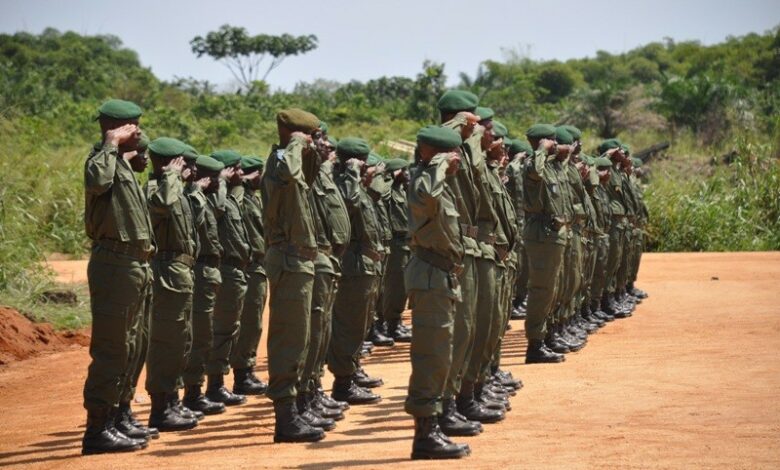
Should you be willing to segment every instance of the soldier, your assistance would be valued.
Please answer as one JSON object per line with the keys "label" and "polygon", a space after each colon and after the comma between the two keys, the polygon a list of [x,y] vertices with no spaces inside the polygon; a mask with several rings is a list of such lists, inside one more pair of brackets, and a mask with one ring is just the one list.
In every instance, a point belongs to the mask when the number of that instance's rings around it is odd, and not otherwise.
{"label": "soldier", "polygon": [[607,274],[607,269],[609,246],[609,233],[612,218],[609,195],[606,188],[610,178],[611,161],[604,157],[593,158],[593,163],[596,173],[598,182],[592,185],[591,193],[599,232],[596,238],[596,258],[591,286],[589,293],[590,304],[589,309],[592,315],[607,322],[614,321],[615,317],[602,310],[601,300],[604,292]]}
{"label": "soldier", "polygon": [[178,395],[182,375],[192,343],[191,323],[193,286],[193,275],[192,271],[197,253],[197,236],[194,215],[188,198],[185,193],[184,180],[191,176],[192,168],[185,167],[184,153],[189,149],[185,144],[177,139],[162,137],[151,142],[149,149],[153,170],[145,189],[158,250],[153,259],[152,265],[154,276],[152,314],[147,365],[146,387],[152,402],[149,425],[163,431],[174,431],[190,429],[197,425],[197,417],[188,409],[181,406]]}
{"label": "soldier", "polygon": [[[519,139],[514,139],[509,142],[507,147],[510,160],[506,168],[505,174],[507,178],[506,186],[515,209],[518,226],[518,234],[522,235],[525,223],[525,215],[523,205],[523,171],[526,158],[533,155],[533,150],[528,143]],[[518,269],[518,274],[513,299],[513,310],[511,314],[511,319],[519,320],[525,318],[526,314],[525,304],[527,295],[528,275],[528,260],[522,236],[518,236],[516,253]]]}
{"label": "soldier", "polygon": [[313,418],[323,419],[310,413],[299,414],[297,403],[299,393],[298,386],[302,378],[310,338],[312,298],[315,269],[314,261],[318,256],[314,210],[310,203],[310,188],[316,177],[323,156],[322,135],[319,130],[320,120],[311,113],[294,107],[277,113],[277,127],[279,144],[274,145],[267,160],[263,181],[264,223],[268,245],[265,260],[270,289],[268,346],[269,386],[267,394],[274,402],[275,422],[274,442],[316,442],[326,437],[323,428],[312,426]]}
{"label": "soldier", "polygon": [[440,98],[438,104],[442,125],[457,131],[464,142],[457,150],[462,161],[451,184],[456,200],[464,246],[463,269],[457,278],[462,292],[462,302],[456,304],[454,320],[452,364],[443,396],[443,412],[439,419],[439,424],[446,435],[476,435],[483,431],[480,423],[494,423],[504,419],[504,411],[488,409],[475,399],[474,383],[476,374],[473,370],[468,374],[474,347],[476,330],[477,300],[478,291],[477,258],[482,256],[482,251],[477,240],[478,230],[476,223],[480,205],[480,194],[473,164],[472,146],[465,145],[466,141],[477,142],[476,150],[481,151],[479,144],[484,128],[478,125],[479,118],[475,113],[479,99],[472,93],[461,90],[450,90]]}
{"label": "soldier", "polygon": [[461,301],[461,291],[457,280],[464,252],[455,194],[447,182],[457,171],[460,159],[456,151],[461,143],[461,135],[449,128],[429,126],[420,131],[417,135],[419,163],[410,183],[409,194],[410,221],[409,226],[412,254],[404,275],[412,304],[413,336],[410,350],[412,369],[404,411],[415,417],[415,430],[411,459],[445,459],[460,458],[470,454],[469,446],[454,443],[441,433],[436,417],[442,413],[442,398],[452,360],[453,322],[457,303]]}
{"label": "soldier", "polygon": [[366,172],[366,162],[371,149],[364,140],[357,138],[344,138],[339,141],[336,149],[337,161],[334,167],[334,178],[340,190],[350,216],[351,237],[342,259],[342,277],[333,308],[333,335],[328,356],[328,367],[335,377],[332,395],[333,399],[351,404],[367,404],[379,402],[382,398],[355,383],[355,375],[359,370],[359,356],[363,341],[370,325],[372,309],[376,304],[379,277],[381,273],[384,250],[381,239],[382,235],[373,201],[363,185],[362,180]]}
{"label": "soldier", "polygon": [[251,251],[243,219],[242,208],[244,196],[243,175],[241,168],[241,155],[232,150],[222,150],[211,153],[211,157],[223,163],[225,180],[220,183],[220,193],[216,210],[217,227],[223,252],[220,262],[219,269],[222,282],[214,304],[213,323],[213,339],[206,363],[206,373],[208,377],[206,396],[210,401],[222,403],[227,406],[239,405],[246,402],[245,396],[230,392],[224,385],[224,377],[229,371],[229,363],[232,351],[237,341],[240,327],[240,318],[247,289],[247,282],[245,270],[250,261]]}
{"label": "soldier", "polygon": [[566,358],[561,354],[555,353],[546,346],[544,341],[548,334],[547,327],[548,319],[552,316],[558,287],[558,281],[568,236],[565,217],[564,198],[561,188],[562,181],[558,173],[552,166],[556,154],[555,127],[544,124],[537,124],[530,127],[525,134],[535,153],[526,159],[523,183],[524,206],[526,217],[523,237],[529,261],[529,273],[527,311],[525,322],[525,331],[528,342],[526,354],[526,363],[550,363],[561,362]]}
{"label": "soldier", "polygon": [[344,419],[343,411],[349,406],[345,403],[336,401],[325,395],[320,384],[330,342],[332,327],[332,312],[341,271],[340,258],[344,253],[349,242],[351,232],[348,212],[339,190],[332,176],[333,160],[335,156],[335,145],[325,142],[328,158],[321,165],[314,181],[310,195],[310,200],[314,209],[318,249],[318,253],[314,263],[315,271],[311,311],[311,330],[309,347],[300,385],[304,391],[306,404],[322,417],[337,420]]}
{"label": "soldier", "polygon": [[630,178],[638,204],[637,221],[637,227],[634,234],[634,253],[629,272],[629,276],[627,290],[629,294],[641,300],[648,297],[647,293],[635,287],[637,277],[642,254],[644,247],[645,228],[647,224],[649,216],[649,211],[644,201],[644,197],[640,179],[644,172],[643,163],[641,159],[637,158],[632,158],[632,174]]}
{"label": "soldier", "polygon": [[217,207],[224,207],[224,202],[218,201],[220,197],[225,198],[219,192],[224,164],[208,156],[200,155],[195,162],[199,178],[208,178],[208,184],[202,191],[191,186],[188,194],[196,217],[202,217],[202,223],[196,225],[198,233],[199,253],[194,268],[194,288],[192,312],[192,331],[193,339],[191,351],[182,377],[185,387],[183,404],[190,409],[209,415],[223,413],[226,406],[221,402],[209,400],[202,392],[202,386],[204,382],[205,366],[213,339],[213,313],[217,295],[222,281],[219,269],[220,261],[223,250],[220,242],[217,221]]}
{"label": "soldier", "polygon": [[264,161],[257,157],[241,157],[244,190],[242,215],[251,251],[251,260],[246,269],[247,289],[241,313],[239,335],[230,357],[230,364],[234,374],[233,393],[243,395],[261,395],[267,390],[267,384],[261,381],[254,373],[257,351],[262,333],[262,317],[265,306],[267,290],[267,280],[264,265],[265,249],[264,232],[262,216],[263,207],[259,192]]}
{"label": "soldier", "polygon": [[[145,351],[144,336],[151,298],[152,273],[148,262],[154,251],[154,239],[146,200],[133,172],[143,172],[147,163],[144,153],[136,151],[141,136],[138,124],[142,111],[135,103],[119,100],[109,100],[99,107],[98,116],[102,137],[101,142],[94,146],[85,163],[85,230],[92,243],[92,252],[87,270],[92,318],[90,350],[91,361],[84,387],[84,406],[87,411],[87,423],[82,442],[82,454],[130,451],[145,448],[153,430],[132,425],[130,406],[137,368],[142,364]],[[116,428],[115,421],[123,414],[126,425],[121,432]]]}
{"label": "soldier", "polygon": [[410,255],[408,244],[408,217],[407,192],[409,177],[409,161],[400,157],[386,161],[385,171],[392,179],[391,193],[388,203],[388,211],[392,236],[390,243],[390,254],[386,261],[386,271],[382,290],[383,294],[383,316],[386,323],[387,334],[396,342],[411,342],[411,332],[402,322],[401,316],[406,306],[407,295],[404,283],[403,272]]}

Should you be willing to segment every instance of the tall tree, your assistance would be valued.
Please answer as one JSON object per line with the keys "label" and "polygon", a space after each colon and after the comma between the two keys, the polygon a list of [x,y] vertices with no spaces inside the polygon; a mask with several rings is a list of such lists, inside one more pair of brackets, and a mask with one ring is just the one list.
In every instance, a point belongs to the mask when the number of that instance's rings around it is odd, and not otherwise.
{"label": "tall tree", "polygon": [[210,32],[205,37],[197,36],[190,43],[192,51],[199,58],[206,55],[224,64],[244,89],[248,90],[252,88],[252,83],[257,80],[261,70],[261,65],[265,59],[270,57],[270,61],[260,79],[265,80],[272,70],[278,67],[287,57],[302,54],[317,48],[318,38],[314,35],[293,36],[288,34],[277,36],[262,34],[251,36],[245,28],[227,25],[223,25],[219,30]]}

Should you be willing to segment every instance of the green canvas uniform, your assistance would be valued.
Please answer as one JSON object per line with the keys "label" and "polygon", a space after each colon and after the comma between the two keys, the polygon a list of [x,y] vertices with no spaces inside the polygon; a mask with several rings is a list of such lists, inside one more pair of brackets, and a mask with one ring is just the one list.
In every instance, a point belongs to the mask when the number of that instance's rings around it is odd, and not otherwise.
{"label": "green canvas uniform", "polygon": [[383,296],[382,312],[385,321],[399,321],[406,306],[407,295],[404,280],[404,270],[409,261],[410,251],[408,244],[408,208],[406,192],[406,185],[393,181],[390,197],[388,201],[388,212],[392,237],[389,243],[390,252],[386,262],[386,268],[382,290]]}
{"label": "green canvas uniform", "polygon": [[624,234],[628,225],[626,217],[626,204],[622,186],[622,180],[619,173],[622,172],[613,165],[610,169],[610,178],[606,187],[609,198],[611,219],[609,229],[609,245],[604,292],[611,294],[615,292],[617,285],[616,279],[618,270],[620,266],[620,261],[624,253]]}
{"label": "green canvas uniform", "polygon": [[138,378],[145,359],[148,337],[148,325],[151,302],[152,273],[148,261],[153,252],[153,233],[146,199],[129,164],[120,156],[117,147],[106,143],[95,145],[85,164],[85,228],[87,236],[92,240],[92,251],[87,270],[92,318],[92,332],[90,344],[91,359],[83,392],[85,409],[96,412],[106,411],[120,403],[129,403],[133,396]]}
{"label": "green canvas uniform", "polygon": [[[513,202],[501,179],[500,170],[497,162],[488,164],[488,177],[496,207],[496,211],[499,221],[498,239],[496,245],[497,258],[503,265],[503,273],[501,286],[498,292],[497,308],[493,324],[491,326],[491,334],[489,342],[489,355],[491,359],[486,366],[499,366],[502,340],[508,324],[512,294],[516,283],[517,266],[516,247],[516,241],[518,237],[516,213]],[[488,368],[484,373],[489,376],[492,371]]]}
{"label": "green canvas uniform", "polygon": [[[525,214],[523,204],[523,189],[524,167],[523,163],[520,158],[515,158],[508,164],[505,172],[507,177],[506,188],[515,210],[515,215],[517,223],[517,233],[522,234],[524,230],[525,220]],[[523,299],[527,296],[528,274],[528,261],[522,236],[518,236],[515,251],[517,260],[516,263],[517,268],[516,283],[513,294],[513,298],[518,301]]]}
{"label": "green canvas uniform", "polygon": [[599,239],[603,234],[596,208],[593,194],[594,186],[598,184],[598,178],[595,168],[589,168],[589,178],[584,181],[585,192],[583,209],[584,207],[585,219],[582,229],[583,251],[584,251],[583,264],[583,277],[581,286],[576,296],[577,308],[581,308],[590,304],[590,294],[597,262],[599,243]]}
{"label": "green canvas uniform", "polygon": [[194,213],[202,215],[203,220],[202,224],[196,224],[199,244],[199,254],[193,270],[194,274],[194,289],[192,303],[192,345],[188,361],[183,374],[183,383],[188,386],[192,385],[202,386],[204,381],[205,365],[212,346],[213,336],[213,319],[214,307],[222,280],[219,269],[221,254],[223,250],[220,242],[216,214],[219,207],[224,207],[224,202],[219,202],[220,194],[216,192],[205,195],[202,191],[190,188],[189,192],[190,200]]}
{"label": "green canvas uniform", "polygon": [[153,259],[152,265],[154,274],[152,315],[150,329],[150,340],[147,358],[146,390],[151,394],[156,393],[172,394],[182,387],[181,376],[187,363],[192,343],[191,315],[194,279],[192,270],[197,254],[197,236],[193,212],[179,171],[167,170],[157,177],[152,174],[145,188],[158,250]]}
{"label": "green canvas uniform", "polygon": [[447,183],[446,171],[449,165],[447,155],[439,154],[426,165],[417,168],[412,176],[409,193],[410,225],[412,255],[405,271],[405,278],[412,304],[412,323],[414,332],[410,352],[412,369],[404,411],[416,417],[428,417],[442,413],[442,399],[452,360],[453,319],[456,303],[462,299],[456,276],[464,251],[460,230],[459,214],[456,208],[456,196]]}
{"label": "green canvas uniform", "polygon": [[633,186],[637,204],[636,223],[636,227],[634,233],[633,255],[630,264],[628,279],[629,283],[633,284],[637,279],[639,267],[644,247],[645,228],[647,224],[649,216],[649,212],[644,200],[643,191],[638,178],[632,175],[631,180]]}
{"label": "green canvas uniform", "polygon": [[545,150],[539,150],[531,157],[526,160],[523,184],[524,189],[523,193],[526,218],[523,236],[528,257],[529,275],[527,309],[525,324],[526,337],[530,339],[543,340],[547,333],[547,322],[553,313],[565,248],[569,238],[569,233],[564,190],[561,185],[566,184],[562,174],[554,166],[555,156],[547,156]]}
{"label": "green canvas uniform", "polygon": [[[463,144],[460,148],[461,164],[450,184],[451,189],[456,196],[456,202],[464,247],[463,267],[458,279],[462,294],[462,301],[457,303],[454,319],[452,364],[444,395],[448,400],[459,393],[473,354],[476,331],[475,327],[479,289],[476,259],[482,254],[478,241],[477,215],[479,210],[480,200],[477,182],[474,172],[473,158],[468,147]],[[458,130],[460,123],[453,120],[443,125]]]}
{"label": "green canvas uniform", "polygon": [[244,198],[244,188],[240,185],[229,188],[222,181],[219,191],[226,195],[223,200],[220,195],[220,202],[224,201],[224,206],[217,208],[216,216],[220,242],[223,252],[219,267],[222,283],[215,302],[212,325],[213,329],[213,340],[206,364],[206,374],[211,375],[226,375],[229,371],[230,356],[239,336],[240,318],[247,289],[247,279],[244,271],[250,260],[251,253],[244,224],[241,206]]}
{"label": "green canvas uniform", "polygon": [[471,162],[479,199],[479,209],[476,216],[477,238],[481,254],[476,259],[478,292],[477,297],[474,334],[474,344],[464,379],[469,382],[477,382],[482,379],[481,375],[491,360],[490,333],[498,308],[498,290],[502,282],[503,264],[499,272],[496,250],[497,231],[500,230],[492,193],[487,178],[487,169],[484,152],[481,147],[482,132],[475,132],[465,143]]}
{"label": "green canvas uniform", "polygon": [[318,253],[315,263],[315,274],[312,299],[310,343],[301,382],[307,391],[312,389],[313,384],[317,383],[322,374],[330,343],[332,327],[332,314],[341,271],[340,258],[350,240],[350,228],[349,217],[346,206],[332,176],[332,163],[324,161],[312,186],[312,201],[316,218]]}
{"label": "green canvas uniform", "polygon": [[616,290],[621,291],[625,290],[628,279],[629,263],[632,257],[633,241],[633,235],[635,228],[636,221],[637,203],[635,198],[634,189],[625,171],[620,170],[619,174],[625,203],[626,217],[623,235],[623,251],[620,259],[618,263],[618,268],[615,278]]}
{"label": "green canvas uniform", "polygon": [[571,247],[571,267],[567,273],[568,281],[566,296],[562,301],[564,312],[564,319],[569,319],[577,312],[579,306],[577,297],[582,287],[586,261],[585,262],[588,239],[586,232],[586,226],[590,209],[588,197],[578,169],[570,160],[564,166],[571,193],[571,197],[573,217]]}
{"label": "green canvas uniform", "polygon": [[255,368],[257,352],[262,333],[262,318],[266,300],[267,290],[267,278],[264,266],[265,250],[263,219],[263,207],[259,192],[245,184],[244,191],[242,215],[251,251],[251,259],[245,271],[247,282],[247,288],[240,319],[240,331],[235,347],[231,350],[230,365],[233,369]]}
{"label": "green canvas uniform", "polygon": [[301,379],[307,354],[310,335],[312,297],[317,249],[314,215],[309,198],[310,186],[316,177],[319,165],[319,157],[306,150],[306,141],[295,136],[283,150],[275,145],[267,160],[264,177],[263,194],[265,203],[264,223],[268,245],[265,262],[270,287],[268,348],[269,380],[268,396],[275,402],[291,402],[298,396],[297,385]]}
{"label": "green canvas uniform", "polygon": [[391,196],[392,182],[384,172],[380,174],[375,174],[367,190],[374,203],[375,210],[379,224],[383,249],[383,257],[380,269],[381,273],[376,280],[377,284],[376,289],[377,293],[376,298],[376,303],[372,308],[371,316],[372,320],[385,321],[382,315],[384,300],[383,286],[387,267],[386,261],[390,254],[390,247],[393,236],[389,211],[388,208]]}
{"label": "green canvas uniform", "polygon": [[592,194],[592,199],[596,217],[596,225],[598,229],[595,239],[595,265],[591,284],[589,294],[592,307],[597,307],[602,297],[605,287],[607,275],[607,270],[609,246],[610,241],[609,232],[612,218],[609,195],[604,185],[598,184],[593,187]]}
{"label": "green canvas uniform", "polygon": [[341,192],[350,217],[351,235],[349,244],[341,259],[342,269],[342,278],[337,292],[333,310],[333,323],[332,338],[328,355],[328,368],[337,377],[348,377],[356,372],[361,346],[372,318],[371,313],[376,303],[378,285],[377,281],[381,273],[384,250],[382,243],[382,235],[373,201],[361,182],[359,166],[353,162],[335,173],[335,180]]}

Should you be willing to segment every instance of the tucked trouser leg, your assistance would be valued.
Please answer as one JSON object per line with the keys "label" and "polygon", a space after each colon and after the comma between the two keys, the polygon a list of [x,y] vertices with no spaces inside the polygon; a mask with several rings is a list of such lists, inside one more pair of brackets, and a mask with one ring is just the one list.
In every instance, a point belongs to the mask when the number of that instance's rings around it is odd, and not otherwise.
{"label": "tucked trouser leg", "polygon": [[594,255],[595,259],[592,280],[589,293],[591,301],[600,301],[605,288],[607,274],[607,270],[609,246],[609,238],[606,236],[600,236],[594,239]]}
{"label": "tucked trouser leg", "polygon": [[517,274],[516,267],[516,261],[507,262],[506,272],[504,276],[502,304],[500,310],[501,317],[500,332],[498,340],[491,357],[491,368],[498,368],[500,363],[502,343],[509,323],[512,300],[514,296],[514,289],[516,285]]}
{"label": "tucked trouser leg", "polygon": [[371,307],[375,302],[377,286],[376,276],[370,275],[350,276],[341,278],[334,305],[332,320],[332,336],[328,356],[328,368],[336,376],[350,376],[356,371],[360,350],[369,324],[371,320]]}
{"label": "tucked trouser leg", "polygon": [[172,393],[178,390],[182,373],[186,364],[187,356],[192,343],[191,318],[193,278],[189,267],[177,262],[166,262],[154,261],[153,301],[149,348],[147,358],[146,390],[150,393]]}
{"label": "tucked trouser leg", "polygon": [[616,278],[623,252],[623,227],[615,221],[613,221],[609,234],[608,256],[607,260],[605,285],[604,290],[609,293],[613,293],[616,288]]}
{"label": "tucked trouser leg", "polygon": [[240,319],[240,332],[235,347],[231,350],[230,366],[235,369],[255,368],[257,352],[262,334],[262,321],[267,293],[267,279],[265,273],[249,271],[247,275],[247,288]]}
{"label": "tucked trouser leg", "polygon": [[407,396],[404,407],[406,412],[416,417],[429,417],[442,413],[442,397],[452,361],[453,317],[455,310],[455,300],[440,291],[432,290],[411,290],[409,295],[414,297],[414,307],[412,314],[413,335],[410,352],[412,369]]}
{"label": "tucked trouser leg", "polygon": [[319,367],[321,363],[323,351],[323,344],[326,343],[330,326],[330,306],[335,284],[335,275],[331,273],[317,272],[314,277],[312,301],[311,305],[310,338],[307,354],[302,374],[301,387],[303,391],[311,391],[314,380],[319,373]]}
{"label": "tucked trouser leg", "polygon": [[189,357],[183,373],[183,381],[185,385],[194,385],[201,386],[204,382],[205,367],[209,352],[212,348],[213,336],[213,317],[214,307],[221,283],[221,275],[219,269],[197,262],[194,268],[194,285],[192,315],[192,329],[193,341]]}
{"label": "tucked trouser leg", "polygon": [[480,382],[490,375],[490,368],[502,337],[505,331],[506,321],[507,316],[503,310],[503,305],[505,297],[505,290],[508,279],[507,274],[507,270],[504,264],[497,265],[495,269],[496,287],[493,292],[492,311],[489,330],[485,345],[482,361],[479,367],[480,372],[476,382]]}
{"label": "tucked trouser leg", "polygon": [[206,365],[206,374],[211,375],[226,375],[229,371],[229,358],[239,336],[240,319],[247,287],[246,275],[241,269],[223,263],[220,268],[222,284],[216,299],[213,318],[213,341]]}
{"label": "tucked trouser leg", "polygon": [[478,290],[475,258],[469,254],[463,257],[463,270],[458,278],[462,293],[462,302],[456,303],[453,321],[453,338],[452,363],[444,393],[444,398],[449,399],[456,395],[460,390],[463,378],[471,358],[475,337],[475,330],[474,326],[477,307],[477,295]]}
{"label": "tucked trouser leg", "polygon": [[120,260],[110,253],[95,249],[88,265],[88,278],[92,319],[92,333],[90,345],[91,362],[89,366],[83,392],[85,408],[89,411],[108,410],[119,403],[120,399],[129,394],[134,385],[133,381],[142,351],[143,322],[146,303],[151,282],[151,272],[147,263]]}
{"label": "tucked trouser leg", "polygon": [[478,293],[475,320],[474,344],[464,379],[469,382],[477,382],[483,366],[490,361],[489,350],[489,341],[491,329],[495,314],[496,291],[499,283],[496,264],[494,260],[482,258],[476,258]]}
{"label": "tucked trouser leg", "polygon": [[302,375],[310,338],[312,296],[315,277],[310,273],[285,271],[273,266],[267,266],[270,287],[269,310],[268,356],[269,386],[266,395],[274,401],[288,401],[296,398],[298,392],[297,387]]}
{"label": "tucked trouser leg", "polygon": [[540,242],[532,240],[525,240],[526,252],[528,256],[529,279],[528,286],[527,314],[525,322],[525,330],[527,339],[543,340],[547,332],[546,323],[555,306],[556,294],[556,286],[563,263],[565,245],[549,242]]}
{"label": "tucked trouser leg", "polygon": [[382,307],[384,320],[389,322],[399,320],[406,306],[407,296],[404,281],[404,268],[408,262],[410,253],[406,245],[405,240],[398,241],[394,239],[390,247],[391,251],[387,261],[387,266],[383,282],[383,303]]}

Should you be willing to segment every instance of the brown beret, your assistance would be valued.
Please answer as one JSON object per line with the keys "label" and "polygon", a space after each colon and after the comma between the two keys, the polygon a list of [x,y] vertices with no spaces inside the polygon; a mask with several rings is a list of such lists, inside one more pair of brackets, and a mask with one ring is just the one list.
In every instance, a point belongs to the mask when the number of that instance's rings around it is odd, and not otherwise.
{"label": "brown beret", "polygon": [[318,129],[320,125],[320,119],[313,114],[298,108],[290,108],[280,111],[277,115],[277,124],[293,131],[300,131],[309,134]]}

